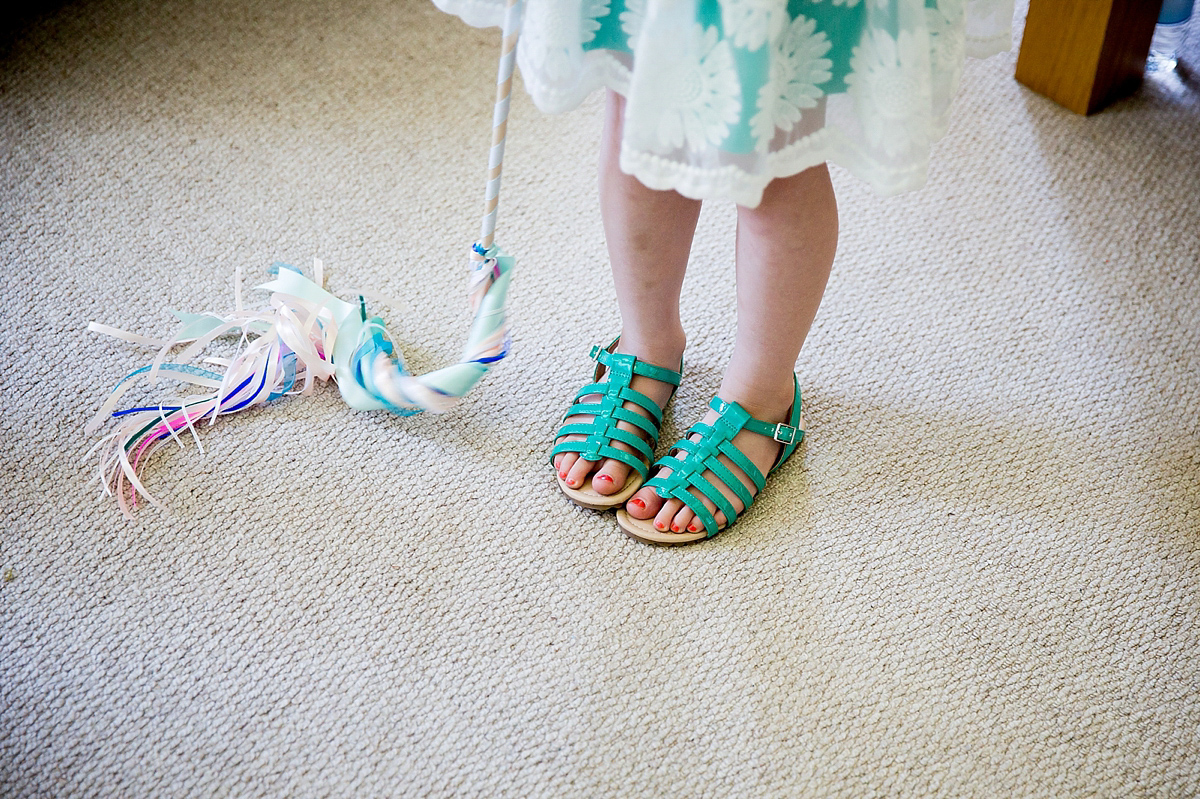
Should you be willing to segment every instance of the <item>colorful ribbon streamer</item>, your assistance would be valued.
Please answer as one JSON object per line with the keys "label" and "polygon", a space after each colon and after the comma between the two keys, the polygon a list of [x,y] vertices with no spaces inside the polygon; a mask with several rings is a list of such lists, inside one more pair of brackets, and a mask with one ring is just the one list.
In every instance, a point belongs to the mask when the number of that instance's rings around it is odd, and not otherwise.
{"label": "colorful ribbon streamer", "polygon": [[[119,382],[85,429],[94,435],[111,416],[119,426],[94,445],[85,458],[98,455],[100,483],[129,518],[140,496],[157,507],[164,507],[142,484],[139,473],[150,455],[170,440],[182,447],[181,431],[191,435],[203,452],[195,425],[205,419],[210,427],[218,418],[294,394],[309,395],[316,381],[335,380],[346,403],[358,410],[386,410],[405,416],[427,411],[437,413],[449,411],[510,349],[504,305],[515,259],[494,246],[487,250],[476,244],[471,259],[470,299],[474,314],[468,340],[458,363],[423,375],[412,375],[389,339],[382,318],[368,315],[363,297],[351,304],[324,290],[319,260],[314,281],[290,265],[276,264],[274,279],[259,288],[271,292],[268,307],[254,313],[241,309],[239,274],[236,309],[231,315],[175,313],[183,325],[170,340],[157,340],[91,322],[88,329],[159,350],[152,364],[131,372]],[[161,378],[207,391],[166,399],[155,405],[116,409],[123,395],[140,381],[153,385]],[[232,358],[201,357],[206,347],[225,336],[239,336],[237,351]],[[171,350],[186,343],[185,349],[169,360]]]}

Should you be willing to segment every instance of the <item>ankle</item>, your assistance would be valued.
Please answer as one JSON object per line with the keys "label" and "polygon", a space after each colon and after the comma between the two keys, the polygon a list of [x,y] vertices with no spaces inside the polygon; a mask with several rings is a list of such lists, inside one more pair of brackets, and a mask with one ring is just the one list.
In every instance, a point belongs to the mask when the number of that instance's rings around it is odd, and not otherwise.
{"label": "ankle", "polygon": [[795,400],[794,377],[790,372],[784,380],[763,380],[749,381],[733,379],[727,374],[718,391],[718,396],[728,402],[736,402],[755,418],[764,421],[773,423],[787,420]]}
{"label": "ankle", "polygon": [[677,369],[686,346],[686,336],[681,327],[676,331],[656,331],[654,335],[640,335],[636,332],[623,329],[617,351],[634,355],[646,363],[671,369]]}

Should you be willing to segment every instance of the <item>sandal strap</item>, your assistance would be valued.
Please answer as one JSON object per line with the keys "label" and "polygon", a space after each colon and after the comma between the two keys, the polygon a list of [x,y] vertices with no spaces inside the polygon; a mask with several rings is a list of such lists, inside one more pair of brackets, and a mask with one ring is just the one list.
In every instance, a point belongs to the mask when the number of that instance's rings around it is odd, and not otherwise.
{"label": "sandal strap", "polygon": [[[645,486],[654,488],[659,495],[665,499],[674,497],[682,501],[702,521],[709,537],[716,534],[717,524],[715,517],[690,489],[694,489],[714,504],[717,510],[725,514],[728,524],[738,517],[735,507],[713,482],[702,476],[706,467],[694,468],[696,461],[689,459],[686,454],[683,459],[669,455],[657,461],[656,466],[673,469],[668,476],[657,475],[648,481]],[[733,482],[741,484],[719,462],[713,461],[718,468],[712,470],[716,474],[721,469]]]}
{"label": "sandal strap", "polygon": [[[585,436],[580,440],[561,440],[552,447],[550,460],[565,452],[577,453],[586,460],[614,459],[637,471],[643,481],[648,475],[663,418],[663,411],[653,399],[629,386],[634,376],[643,376],[678,387],[682,379],[682,372],[646,363],[631,355],[613,352],[619,337],[606,348],[593,346],[589,356],[598,362],[594,381],[581,388],[563,418],[564,423],[556,435],[557,440],[572,435]],[[580,414],[594,417],[589,421],[565,423],[567,419]],[[618,422],[625,422],[636,428],[637,432],[619,429]],[[623,407],[630,402],[642,410],[645,414]],[[635,451],[631,452],[616,447],[613,443],[622,443]]]}
{"label": "sandal strap", "polygon": [[[551,454],[551,459],[564,452],[575,452],[585,459],[594,461],[604,458],[612,457],[642,473],[648,474],[648,465],[653,459],[653,446],[636,434],[614,428],[607,437],[595,434],[595,427],[589,424],[581,423],[572,425],[564,425],[560,431],[560,435],[585,435],[585,439],[563,441],[553,447]],[[632,448],[634,452],[619,449],[613,446],[611,442],[621,442]]]}
{"label": "sandal strap", "polygon": [[623,369],[627,363],[630,371],[634,374],[647,377],[673,386],[678,387],[682,380],[682,372],[650,364],[640,360],[633,356],[612,351],[619,339],[612,341],[608,348],[601,348],[598,344],[592,347],[589,357],[608,369],[613,370]]}
{"label": "sandal strap", "polygon": [[[729,403],[715,396],[708,405],[719,414],[724,415],[731,406],[735,406],[745,415],[744,428],[752,432],[771,438],[785,446],[797,444],[803,439],[804,431],[797,428],[798,416],[794,413],[790,421],[794,424],[764,422],[748,415],[737,403]],[[799,399],[799,390],[797,386],[795,398]]]}
{"label": "sandal strap", "polygon": [[593,448],[586,446],[586,442],[576,441],[570,441],[553,447],[551,454],[551,458],[565,452],[575,452],[585,459],[594,461],[606,458],[614,459],[628,466],[639,474],[643,480],[649,475],[648,461],[653,458],[653,452],[646,456],[646,460],[641,460],[635,455],[628,452],[606,444],[602,444]]}
{"label": "sandal strap", "polygon": [[[593,383],[585,386],[577,393],[572,406],[563,417],[564,418],[581,413],[595,413],[598,409],[602,411],[610,405],[617,409],[622,409],[624,402],[633,402],[651,415],[648,420],[656,428],[662,424],[663,413],[656,403],[647,396],[628,387],[605,383]],[[602,398],[598,401],[584,401],[587,396],[598,396]],[[646,416],[637,415],[646,421]],[[611,397],[614,401],[608,402]]]}
{"label": "sandal strap", "polygon": [[[792,455],[805,435],[800,427],[802,416],[802,401],[799,385],[795,381],[793,406],[787,423],[770,423],[754,418],[740,404],[715,397],[709,405],[719,416],[712,424],[699,423],[692,427],[655,466],[672,470],[669,475],[658,474],[645,483],[663,499],[679,499],[704,525],[707,538],[720,532],[714,513],[710,512],[691,489],[708,499],[725,516],[727,528],[740,516],[733,504],[704,473],[709,472],[737,497],[744,509],[749,509],[765,484],[766,476],[732,443],[732,439],[744,429],[770,438],[784,445],[768,476]],[[719,455],[724,455],[752,481],[755,490],[751,492],[742,479],[720,461]]]}
{"label": "sandal strap", "polygon": [[[676,449],[685,454],[681,460],[687,462],[689,471],[695,464],[705,464],[705,469],[711,471],[730,488],[745,507],[753,500],[753,495],[765,485],[765,478],[754,464],[739,450],[733,446],[731,441],[722,434],[713,436],[713,429],[707,425],[697,424],[676,445]],[[749,477],[755,486],[752,493],[719,458],[721,454],[726,455],[736,467]],[[696,441],[689,438],[695,432],[701,436],[700,440]],[[706,464],[712,464],[711,469]]]}

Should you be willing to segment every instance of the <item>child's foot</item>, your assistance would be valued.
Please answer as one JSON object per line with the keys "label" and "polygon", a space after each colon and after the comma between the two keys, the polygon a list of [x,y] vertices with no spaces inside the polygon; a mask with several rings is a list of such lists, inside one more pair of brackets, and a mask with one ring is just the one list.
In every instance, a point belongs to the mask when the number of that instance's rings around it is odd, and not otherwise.
{"label": "child's foot", "polygon": [[[560,479],[571,489],[580,489],[589,484],[596,493],[606,496],[618,493],[626,484],[632,470],[630,466],[614,458],[588,460],[576,452],[561,452],[553,458],[553,465]],[[679,370],[683,347],[626,348],[624,339],[618,341],[614,353],[636,356],[639,361],[671,371]],[[676,385],[635,373],[629,383],[629,388],[646,396],[661,411],[674,393]],[[615,427],[638,437],[647,442],[652,452],[655,442],[646,431],[627,421],[619,421]],[[651,424],[657,426],[648,412],[636,403],[627,401],[622,404],[622,408],[650,420]],[[564,419],[564,425],[587,423],[595,418],[589,414],[575,414]],[[613,439],[610,445],[637,458],[643,458],[630,445]],[[590,394],[576,399],[576,404],[595,403],[602,399],[602,395]],[[579,441],[585,439],[585,435],[571,434],[556,438],[555,445],[565,441]],[[607,381],[608,374],[604,371],[594,382]]]}
{"label": "child's foot", "polygon": [[[664,499],[651,487],[644,487],[626,502],[625,511],[634,519],[653,520],[654,529],[662,533],[691,534],[705,534],[704,523],[679,499]],[[754,464],[762,475],[767,475],[777,462],[786,445],[765,435],[743,429],[734,436],[731,443]],[[786,401],[763,402],[757,398],[741,395],[736,390],[723,390],[717,395],[728,402],[737,402],[754,418],[774,424],[788,421],[793,405],[793,395],[790,389]],[[705,470],[702,476],[726,498],[739,516],[747,506],[720,475]],[[756,497],[757,489],[750,477],[723,454],[717,457],[733,478],[739,479],[747,496]],[[694,487],[689,490],[715,518],[718,529],[723,529],[729,522],[724,513]],[[701,421],[711,425],[720,415],[711,408]],[[672,471],[664,467],[651,476],[668,476]],[[693,434],[689,440],[699,441],[699,434]]]}

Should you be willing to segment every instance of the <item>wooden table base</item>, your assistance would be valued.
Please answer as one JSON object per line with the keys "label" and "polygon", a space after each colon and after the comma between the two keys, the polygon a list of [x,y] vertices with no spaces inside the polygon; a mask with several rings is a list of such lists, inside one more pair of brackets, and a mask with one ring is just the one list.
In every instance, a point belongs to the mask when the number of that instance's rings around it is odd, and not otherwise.
{"label": "wooden table base", "polygon": [[1016,80],[1079,114],[1091,114],[1135,90],[1141,81],[1162,0],[1030,0],[1025,30],[1016,68]]}

